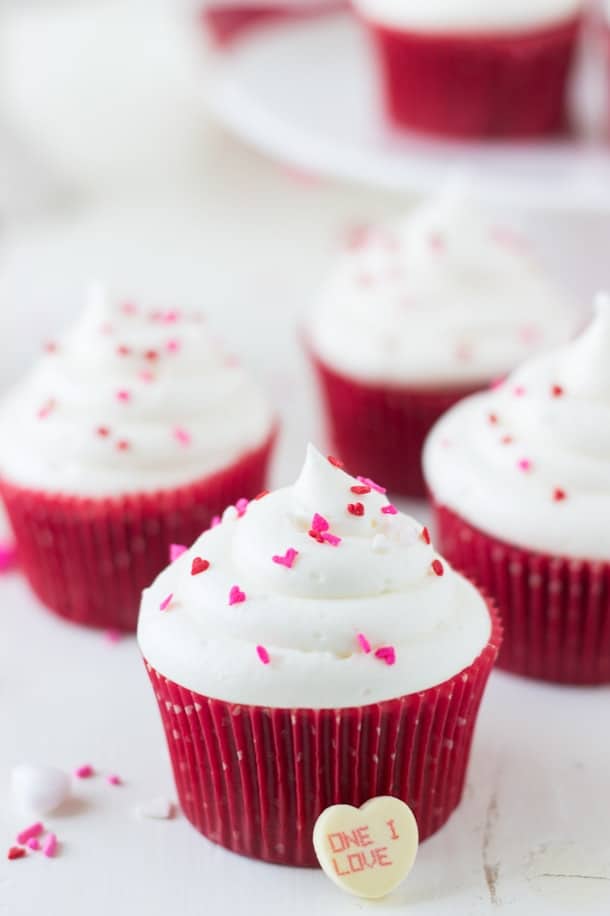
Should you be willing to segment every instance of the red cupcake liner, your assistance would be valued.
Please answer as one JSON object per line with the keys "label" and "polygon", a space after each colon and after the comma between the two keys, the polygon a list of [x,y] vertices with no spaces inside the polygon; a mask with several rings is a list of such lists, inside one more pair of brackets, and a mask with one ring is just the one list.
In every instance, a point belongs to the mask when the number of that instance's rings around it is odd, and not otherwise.
{"label": "red cupcake liner", "polygon": [[370,21],[366,23],[380,62],[385,108],[389,119],[396,125],[435,134],[464,138],[523,138],[562,133],[568,125],[568,96],[569,82],[582,23],[580,16],[553,27],[508,34],[426,34],[401,31]]}
{"label": "red cupcake liner", "polygon": [[142,590],[168,565],[169,544],[190,545],[209,525],[213,517],[241,497],[252,497],[263,488],[270,455],[275,437],[275,432],[262,446],[245,454],[231,466],[191,484],[169,490],[98,499],[53,494],[21,487],[4,480],[0,481],[0,489],[17,542],[20,565],[37,596],[51,610],[72,622],[94,627],[135,631]]}
{"label": "red cupcake liner", "polygon": [[359,806],[374,796],[391,795],[405,800],[413,809],[422,840],[437,831],[447,820],[461,800],[476,719],[487,680],[497,655],[502,633],[498,617],[490,605],[493,624],[491,639],[479,657],[465,670],[439,686],[401,698],[358,708],[321,710],[268,708],[228,703],[197,694],[164,677],[146,662],[165,730],[180,804],[191,823],[207,838],[239,854],[278,864],[316,867],[317,863],[311,838],[317,816],[330,805],[341,803]]}
{"label": "red cupcake liner", "polygon": [[339,0],[335,4],[321,1],[318,6],[305,5],[301,7],[297,5],[288,7],[280,3],[276,6],[236,6],[214,5],[206,6],[201,13],[201,21],[215,44],[221,48],[230,46],[234,41],[258,27],[279,23],[292,19],[309,17],[340,10],[345,4]]}
{"label": "red cupcake liner", "polygon": [[610,563],[559,557],[517,547],[484,533],[444,506],[435,505],[436,542],[440,551],[452,565],[474,581],[496,601],[504,626],[504,639],[498,663],[500,667],[519,675],[562,684],[595,685],[610,683]]}
{"label": "red cupcake liner", "polygon": [[487,387],[482,383],[476,386],[426,388],[408,387],[396,387],[363,383],[343,375],[330,368],[315,355],[310,353],[324,401],[328,427],[334,453],[343,461],[351,472],[366,474],[397,494],[413,498],[424,498],[427,492],[422,470],[421,457],[424,442],[431,428],[446,411],[460,400]]}

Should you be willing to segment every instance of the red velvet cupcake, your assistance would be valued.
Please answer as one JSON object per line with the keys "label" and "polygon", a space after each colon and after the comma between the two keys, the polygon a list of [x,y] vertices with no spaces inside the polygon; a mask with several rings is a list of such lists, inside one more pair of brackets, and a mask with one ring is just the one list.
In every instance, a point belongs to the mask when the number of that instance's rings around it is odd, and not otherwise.
{"label": "red velvet cupcake", "polygon": [[568,125],[568,90],[583,17],[583,0],[421,0],[353,0],[370,33],[379,60],[387,115],[393,124],[435,134],[464,138],[524,138],[561,133]]}
{"label": "red velvet cupcake", "polygon": [[435,427],[425,448],[425,473],[435,504],[438,540],[447,559],[496,598],[506,632],[499,665],[517,674],[564,684],[610,684],[610,385],[610,301],[600,302],[597,319],[575,343],[525,364],[497,390],[470,398],[453,408]]}
{"label": "red velvet cupcake", "polygon": [[265,399],[245,373],[212,345],[202,316],[177,310],[151,312],[130,304],[114,307],[96,293],[79,324],[60,343],[49,346],[39,366],[6,398],[1,411],[2,433],[0,490],[16,537],[22,569],[42,602],[63,618],[90,626],[135,630],[141,592],[167,563],[171,544],[187,547],[226,505],[262,490],[274,436],[274,419]]}
{"label": "red velvet cupcake", "polygon": [[333,451],[351,468],[366,467],[393,492],[412,497],[424,497],[425,489],[421,469],[421,452],[426,435],[441,415],[460,399],[487,386],[537,350],[568,339],[577,317],[545,276],[524,240],[475,207],[463,192],[453,189],[414,212],[395,228],[366,230],[356,234],[335,268],[308,323],[307,342],[326,409]]}
{"label": "red velvet cupcake", "polygon": [[440,829],[460,802],[479,704],[500,643],[500,628],[494,610],[474,587],[445,564],[432,547],[427,530],[391,506],[379,485],[365,478],[355,479],[311,448],[297,483],[250,502],[241,515],[232,507],[218,526],[204,534],[144,592],[137,635],[163,720],[179,798],[187,818],[208,838],[236,852],[278,864],[316,866],[312,837],[315,820],[327,806],[342,803],[358,806],[375,795],[394,795],[412,807],[423,839]]}

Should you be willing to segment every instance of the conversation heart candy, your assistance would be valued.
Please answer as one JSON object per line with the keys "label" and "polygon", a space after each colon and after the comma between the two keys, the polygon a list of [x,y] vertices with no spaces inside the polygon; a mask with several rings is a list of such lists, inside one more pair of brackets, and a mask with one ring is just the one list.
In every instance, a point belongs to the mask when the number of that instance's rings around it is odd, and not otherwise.
{"label": "conversation heart candy", "polygon": [[313,840],[316,855],[325,874],[337,885],[350,893],[364,898],[377,899],[387,895],[399,885],[412,869],[418,848],[418,828],[412,811],[402,800],[389,796],[381,796],[368,801],[358,809],[348,805],[337,805],[327,808],[318,818],[314,827]]}

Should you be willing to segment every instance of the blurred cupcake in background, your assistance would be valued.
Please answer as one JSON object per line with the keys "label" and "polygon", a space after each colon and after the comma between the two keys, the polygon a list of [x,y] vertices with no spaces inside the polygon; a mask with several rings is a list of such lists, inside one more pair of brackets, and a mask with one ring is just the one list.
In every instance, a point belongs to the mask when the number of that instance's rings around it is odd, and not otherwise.
{"label": "blurred cupcake in background", "polygon": [[435,550],[425,527],[394,509],[379,486],[351,476],[310,447],[297,483],[250,502],[243,513],[228,509],[219,525],[205,533],[144,592],[137,634],[164,725],[180,802],[188,819],[208,838],[236,852],[283,865],[316,866],[311,834],[317,817],[328,806],[341,803],[359,806],[375,795],[393,795],[406,801],[413,808],[422,840],[443,826],[461,799],[478,710],[502,637],[496,611],[475,587],[446,565]]}
{"label": "blurred cupcake in background", "polygon": [[213,341],[202,315],[175,310],[148,310],[132,304],[111,304],[96,290],[78,325],[56,344],[49,345],[39,364],[6,398],[0,409],[0,488],[15,534],[23,570],[41,601],[62,617],[89,626],[135,629],[141,591],[167,563],[171,544],[175,553],[188,546],[227,504],[255,495],[263,486],[275,433],[275,419],[265,397],[243,369],[227,358]]}
{"label": "blurred cupcake in background", "polygon": [[354,5],[371,36],[380,65],[386,113],[395,125],[437,134],[465,138],[523,138],[560,133],[567,127],[570,80],[586,4],[583,0],[354,0]]}
{"label": "blurred cupcake in background", "polygon": [[444,194],[425,204],[392,228],[374,227],[356,234],[329,278],[307,325],[307,342],[320,385],[334,451],[351,468],[366,467],[372,476],[383,480],[392,492],[420,498],[425,494],[420,458],[424,440],[433,423],[454,403],[507,373],[533,352],[567,340],[576,327],[578,314],[538,265],[527,242],[476,207],[465,191],[454,183]]}
{"label": "blurred cupcake in background", "polygon": [[500,666],[521,675],[569,684],[610,684],[610,298],[600,299],[595,320],[575,342],[525,363],[496,390],[469,398],[452,409],[433,430],[425,448],[425,475],[434,499],[439,547],[451,563],[472,578],[496,598],[506,631]]}
{"label": "blurred cupcake in background", "polygon": [[220,47],[227,47],[237,39],[260,27],[297,17],[316,16],[346,7],[348,0],[201,0],[198,7],[201,20],[213,41]]}

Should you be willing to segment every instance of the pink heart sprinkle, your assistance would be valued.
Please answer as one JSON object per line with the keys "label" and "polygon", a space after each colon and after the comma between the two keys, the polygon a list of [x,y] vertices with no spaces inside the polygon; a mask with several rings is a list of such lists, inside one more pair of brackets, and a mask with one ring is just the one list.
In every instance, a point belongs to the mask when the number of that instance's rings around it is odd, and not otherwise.
{"label": "pink heart sprinkle", "polygon": [[246,595],[237,585],[233,585],[231,589],[229,595],[229,605],[233,605],[235,604],[244,602],[246,599]]}
{"label": "pink heart sprinkle", "polygon": [[221,524],[222,519],[220,515],[215,515],[214,517],[213,515],[211,522],[210,527],[213,528]]}
{"label": "pink heart sprinkle", "polygon": [[272,561],[277,564],[285,567],[291,569],[298,554],[297,550],[293,548],[288,548],[284,556],[275,555],[272,557]]}
{"label": "pink heart sprinkle", "polygon": [[172,563],[188,550],[185,545],[177,544],[170,544],[169,555],[170,563]]}
{"label": "pink heart sprinkle", "polygon": [[356,479],[361,483],[369,487],[372,489],[381,494],[385,494],[387,492],[385,488],[371,480],[371,479],[360,476]]}
{"label": "pink heart sprinkle", "polygon": [[394,646],[388,646],[386,647],[381,647],[375,651],[375,657],[383,661],[390,666],[394,665],[396,661],[396,654]]}
{"label": "pink heart sprinkle", "polygon": [[390,504],[381,508],[381,512],[384,514],[391,515],[396,515],[398,512],[397,508],[394,505]]}
{"label": "pink heart sprinkle", "polygon": [[138,376],[140,380],[146,383],[150,383],[154,381],[154,377],[153,373],[147,370],[143,370],[139,372]]}
{"label": "pink heart sprinkle", "polygon": [[532,466],[531,459],[523,458],[518,461],[517,465],[520,470],[526,472],[530,470]]}
{"label": "pink heart sprinkle", "polygon": [[319,532],[323,532],[328,531],[330,526],[328,521],[324,517],[317,513],[315,513],[312,519],[311,527],[313,531]]}
{"label": "pink heart sprinkle", "polygon": [[40,841],[35,837],[33,837],[28,840],[26,844],[29,849],[33,851],[37,851],[41,849]]}
{"label": "pink heart sprinkle", "polygon": [[181,347],[181,345],[179,341],[175,339],[170,339],[166,345],[166,349],[170,352],[175,353],[179,351]]}
{"label": "pink heart sprinkle", "polygon": [[325,531],[320,533],[321,539],[324,542],[330,545],[335,547],[340,545],[342,539],[338,536],[334,535],[327,531]]}
{"label": "pink heart sprinkle", "polygon": [[258,656],[261,662],[266,665],[270,664],[270,657],[268,652],[266,648],[261,645],[256,645],[256,651]]}
{"label": "pink heart sprinkle", "polygon": [[130,392],[126,389],[118,390],[116,396],[119,401],[126,402],[130,400],[131,396]]}
{"label": "pink heart sprinkle", "polygon": [[176,323],[179,319],[179,314],[178,310],[167,310],[163,315],[161,320],[165,323]]}
{"label": "pink heart sprinkle", "polygon": [[365,654],[369,654],[371,651],[371,645],[367,638],[360,632],[357,636],[357,640],[362,650]]}
{"label": "pink heart sprinkle", "polygon": [[192,440],[191,434],[185,429],[181,427],[176,427],[173,431],[174,436],[179,443],[184,446],[188,446]]}
{"label": "pink heart sprinkle", "polygon": [[159,607],[161,611],[165,611],[167,609],[171,602],[173,598],[173,593],[171,593],[161,602]]}
{"label": "pink heart sprinkle", "polygon": [[121,777],[116,774],[112,774],[107,777],[108,784],[115,786],[119,786],[122,785]]}

